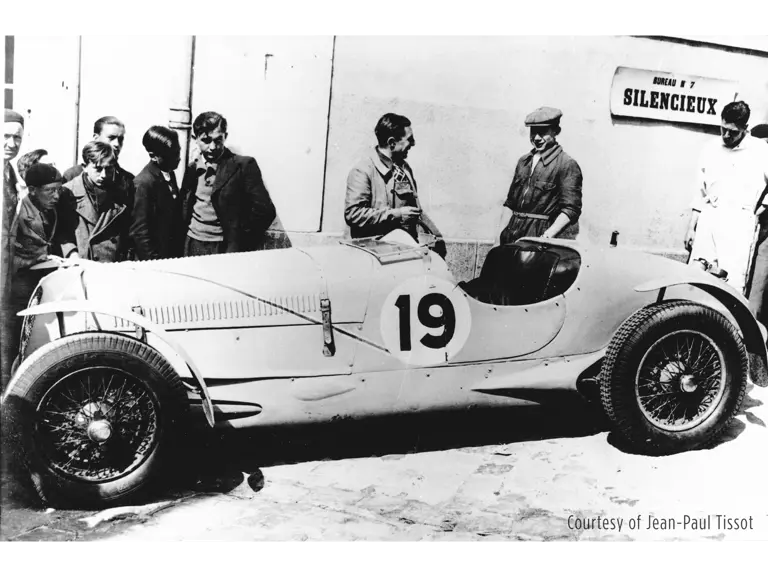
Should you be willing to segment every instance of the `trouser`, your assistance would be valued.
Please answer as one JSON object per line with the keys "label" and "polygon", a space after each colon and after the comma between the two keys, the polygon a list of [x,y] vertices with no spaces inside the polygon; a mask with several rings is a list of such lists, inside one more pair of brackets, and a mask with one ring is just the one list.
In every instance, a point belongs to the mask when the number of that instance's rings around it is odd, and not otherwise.
{"label": "trouser", "polygon": [[766,319],[764,316],[764,301],[767,294],[766,286],[768,285],[768,224],[762,223],[753,260],[753,266],[749,288],[749,294],[748,298],[750,310],[761,323],[766,324]]}
{"label": "trouser", "polygon": [[185,241],[184,250],[184,256],[200,256],[224,253],[226,249],[226,245],[223,241],[219,242],[214,241],[212,242],[200,241],[187,236]]}
{"label": "trouser", "polygon": [[17,313],[25,309],[39,281],[51,271],[49,270],[30,270],[20,270],[13,276],[10,288],[6,292],[2,308],[2,318],[0,318],[2,337],[1,345],[2,349],[2,387],[4,390],[11,377],[11,369],[18,352],[23,317],[17,316]]}

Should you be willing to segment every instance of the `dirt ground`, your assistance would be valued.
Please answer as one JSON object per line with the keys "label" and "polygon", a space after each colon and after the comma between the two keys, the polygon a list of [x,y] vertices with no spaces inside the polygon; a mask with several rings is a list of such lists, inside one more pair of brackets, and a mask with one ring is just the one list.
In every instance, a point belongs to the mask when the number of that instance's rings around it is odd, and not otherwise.
{"label": "dirt ground", "polygon": [[633,454],[622,447],[590,408],[575,399],[558,406],[397,417],[306,427],[263,430],[257,434],[230,433],[197,441],[195,467],[172,487],[145,504],[97,512],[43,509],[10,465],[3,466],[0,535],[3,540],[55,540],[366,541],[565,540],[768,540],[768,497],[765,490],[768,407],[768,389],[753,387],[722,442],[711,449],[658,458]]}

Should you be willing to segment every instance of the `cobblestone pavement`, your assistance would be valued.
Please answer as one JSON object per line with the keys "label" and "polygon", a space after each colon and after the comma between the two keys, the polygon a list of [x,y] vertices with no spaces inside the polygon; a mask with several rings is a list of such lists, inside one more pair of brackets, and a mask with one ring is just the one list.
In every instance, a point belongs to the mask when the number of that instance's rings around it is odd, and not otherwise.
{"label": "cobblestone pavement", "polygon": [[765,490],[768,407],[768,388],[751,388],[742,411],[718,446],[711,449],[658,458],[633,454],[621,448],[593,412],[578,401],[556,408],[516,408],[472,413],[419,415],[288,429],[263,430],[258,434],[233,433],[208,439],[197,451],[197,469],[180,485],[143,505],[99,512],[43,510],[8,466],[3,470],[0,533],[3,540],[223,540],[272,541],[389,540],[393,541],[470,540],[768,540],[768,497]]}

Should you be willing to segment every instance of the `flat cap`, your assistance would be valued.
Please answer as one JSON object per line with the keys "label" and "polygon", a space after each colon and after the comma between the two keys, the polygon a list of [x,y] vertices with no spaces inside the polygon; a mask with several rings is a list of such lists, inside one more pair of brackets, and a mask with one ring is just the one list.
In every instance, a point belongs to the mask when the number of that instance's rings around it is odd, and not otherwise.
{"label": "flat cap", "polygon": [[753,137],[765,139],[768,138],[768,124],[759,124],[752,128],[751,133]]}
{"label": "flat cap", "polygon": [[24,126],[24,119],[22,115],[15,111],[10,109],[5,109],[4,116],[4,122],[17,122]]}
{"label": "flat cap", "polygon": [[556,108],[545,106],[535,110],[526,116],[525,121],[525,126],[551,126],[559,124],[560,119],[562,115],[562,111]]}
{"label": "flat cap", "polygon": [[60,172],[53,166],[49,164],[39,163],[34,164],[27,170],[25,182],[27,186],[40,187],[56,183],[63,183],[63,178]]}

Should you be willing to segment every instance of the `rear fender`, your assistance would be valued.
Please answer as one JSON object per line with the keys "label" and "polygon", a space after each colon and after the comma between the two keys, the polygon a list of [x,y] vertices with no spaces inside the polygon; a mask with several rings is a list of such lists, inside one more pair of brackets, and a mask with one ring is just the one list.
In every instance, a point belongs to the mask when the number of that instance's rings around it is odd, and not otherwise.
{"label": "rear fender", "polygon": [[203,407],[206,418],[210,426],[215,426],[212,401],[206,384],[202,374],[186,351],[173,339],[169,333],[143,316],[106,303],[83,300],[68,300],[49,302],[32,307],[19,312],[19,316],[27,316],[73,312],[93,313],[107,315],[126,320],[153,334],[168,346],[183,359],[190,371],[203,401]]}
{"label": "rear fender", "polygon": [[717,299],[731,314],[736,321],[742,333],[745,345],[750,356],[750,376],[753,382],[761,386],[768,386],[768,355],[766,349],[766,328],[757,321],[748,307],[745,299],[720,281],[714,278],[710,281],[706,278],[702,278],[697,274],[695,279],[682,274],[680,278],[660,278],[636,286],[635,290],[639,292],[646,292],[659,291],[659,300],[663,300],[665,290],[670,287],[684,285],[690,285],[700,289]]}

